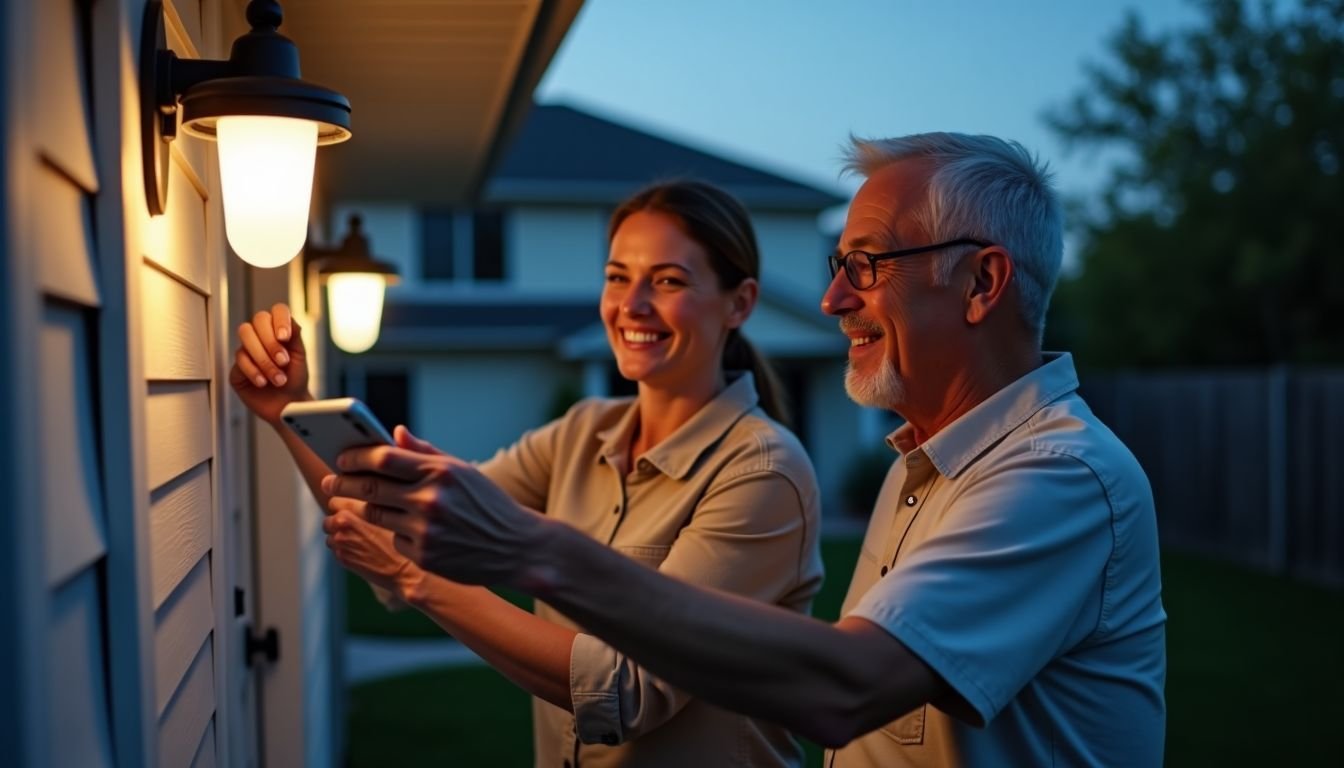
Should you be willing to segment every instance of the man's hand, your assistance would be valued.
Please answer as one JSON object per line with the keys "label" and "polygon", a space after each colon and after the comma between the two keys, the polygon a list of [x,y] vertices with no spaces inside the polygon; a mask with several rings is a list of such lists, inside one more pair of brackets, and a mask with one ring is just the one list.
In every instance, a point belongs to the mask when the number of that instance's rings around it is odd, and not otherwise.
{"label": "man's hand", "polygon": [[[341,474],[324,477],[321,487],[326,494],[365,502],[364,519],[393,532],[395,549],[423,569],[465,584],[516,584],[536,577],[527,568],[528,557],[555,523],[521,506],[469,464],[451,456],[398,447],[380,446],[347,450],[337,461]],[[398,444],[412,444],[402,438],[404,430],[398,430]]]}

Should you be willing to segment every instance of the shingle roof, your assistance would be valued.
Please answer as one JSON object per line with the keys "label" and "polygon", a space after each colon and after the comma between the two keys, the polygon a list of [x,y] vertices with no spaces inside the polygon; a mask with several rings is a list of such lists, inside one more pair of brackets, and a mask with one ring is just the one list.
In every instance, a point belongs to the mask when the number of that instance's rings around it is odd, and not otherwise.
{"label": "shingle roof", "polygon": [[574,202],[615,204],[642,186],[659,179],[690,177],[714,183],[732,192],[749,207],[760,209],[819,210],[844,202],[837,194],[739,163],[565,105],[535,105],[489,180],[484,196],[487,201],[499,203],[540,202]]}

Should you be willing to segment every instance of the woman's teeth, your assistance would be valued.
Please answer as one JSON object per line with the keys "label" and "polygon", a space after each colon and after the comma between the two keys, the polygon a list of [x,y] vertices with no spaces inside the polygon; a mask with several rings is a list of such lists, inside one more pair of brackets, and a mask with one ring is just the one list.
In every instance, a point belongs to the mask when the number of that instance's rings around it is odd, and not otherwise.
{"label": "woman's teeth", "polygon": [[622,336],[625,341],[633,343],[652,343],[660,340],[661,334],[650,332],[644,332],[628,330],[622,330]]}

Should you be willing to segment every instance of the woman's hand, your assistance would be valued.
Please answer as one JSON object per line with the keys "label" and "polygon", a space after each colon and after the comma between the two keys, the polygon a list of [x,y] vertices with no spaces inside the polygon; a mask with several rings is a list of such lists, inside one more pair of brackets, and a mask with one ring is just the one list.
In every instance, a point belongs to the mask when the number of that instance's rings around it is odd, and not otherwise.
{"label": "woman's hand", "polygon": [[258,311],[250,322],[243,323],[238,329],[239,345],[229,377],[229,382],[245,406],[261,419],[273,425],[280,423],[280,411],[291,402],[312,399],[308,389],[309,376],[305,349],[299,327],[285,304],[275,304],[270,311]]}
{"label": "woman's hand", "polygon": [[548,528],[557,524],[520,505],[469,464],[448,455],[424,453],[400,447],[380,446],[347,450],[337,462],[342,474],[326,476],[322,482],[323,493],[367,503],[362,518],[395,533],[394,548],[425,570],[464,584],[516,584],[533,576],[526,572],[526,557],[547,534]]}
{"label": "woman's hand", "polygon": [[327,535],[326,543],[339,563],[373,585],[402,598],[403,592],[400,588],[411,580],[420,569],[394,548],[394,534],[390,531],[367,522],[364,518],[366,503],[357,499],[333,497],[329,506],[332,514],[324,519],[323,528]]}

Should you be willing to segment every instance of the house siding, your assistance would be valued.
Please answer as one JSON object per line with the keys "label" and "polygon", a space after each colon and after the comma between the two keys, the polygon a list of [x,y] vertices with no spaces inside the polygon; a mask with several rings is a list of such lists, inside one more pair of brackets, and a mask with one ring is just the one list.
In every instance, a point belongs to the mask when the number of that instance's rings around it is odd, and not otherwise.
{"label": "house siding", "polygon": [[446,451],[467,460],[486,460],[500,448],[512,444],[525,431],[542,425],[559,414],[552,413],[558,398],[563,396],[562,387],[577,392],[581,377],[578,365],[557,362],[550,353],[456,354],[449,358],[433,358],[421,361],[413,369],[413,425],[421,435]]}
{"label": "house siding", "polygon": [[[0,579],[0,621],[13,628],[1,644],[21,673],[3,675],[0,711],[22,713],[1,725],[7,766],[248,764],[247,754],[234,761],[222,736],[231,733],[225,702],[229,685],[241,678],[230,626],[233,547],[220,511],[231,495],[220,486],[235,478],[218,461],[225,444],[219,342],[228,315],[222,301],[223,251],[211,147],[182,138],[171,148],[171,191],[165,216],[151,217],[145,204],[140,153],[139,33],[146,1],[3,3],[3,124],[6,169],[3,201],[4,321],[3,393],[14,396],[0,435],[12,453],[4,485],[14,489],[2,505],[24,515],[0,519],[7,541],[24,552]],[[183,0],[167,3],[167,39],[179,56],[219,56],[219,3]]]}
{"label": "house siding", "polygon": [[602,268],[607,256],[606,231],[607,211],[594,207],[562,206],[519,206],[508,209],[505,240],[507,266],[506,283],[517,290],[572,295],[591,295],[595,301],[602,288]]}

